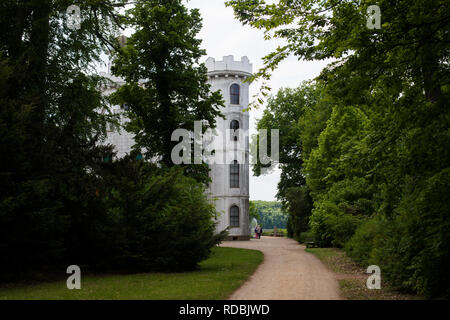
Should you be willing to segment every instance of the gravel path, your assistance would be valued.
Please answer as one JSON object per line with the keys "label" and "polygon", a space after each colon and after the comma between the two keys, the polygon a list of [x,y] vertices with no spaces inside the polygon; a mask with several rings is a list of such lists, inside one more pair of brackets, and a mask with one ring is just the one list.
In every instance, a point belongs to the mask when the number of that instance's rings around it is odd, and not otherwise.
{"label": "gravel path", "polygon": [[234,300],[330,300],[342,299],[339,294],[338,284],[332,272],[327,269],[318,258],[304,251],[304,246],[300,245],[294,240],[285,238],[265,237],[261,239],[252,239],[249,241],[225,241],[220,246],[229,247],[254,249],[261,251],[264,255],[264,260],[247,282],[232,294],[229,299]]}

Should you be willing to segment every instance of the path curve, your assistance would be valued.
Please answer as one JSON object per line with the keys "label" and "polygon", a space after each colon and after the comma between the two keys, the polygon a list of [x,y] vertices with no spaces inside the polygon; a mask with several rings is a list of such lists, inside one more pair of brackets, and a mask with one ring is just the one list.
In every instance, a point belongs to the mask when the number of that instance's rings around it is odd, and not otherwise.
{"label": "path curve", "polygon": [[331,300],[342,299],[339,293],[338,284],[333,273],[326,268],[318,258],[304,251],[304,246],[300,245],[294,240],[286,238],[266,237],[264,236],[260,239],[252,239],[249,241],[226,241],[220,245],[224,247],[229,247],[253,249],[261,251],[264,255],[264,260],[247,282],[246,282],[228,298],[232,300]]}

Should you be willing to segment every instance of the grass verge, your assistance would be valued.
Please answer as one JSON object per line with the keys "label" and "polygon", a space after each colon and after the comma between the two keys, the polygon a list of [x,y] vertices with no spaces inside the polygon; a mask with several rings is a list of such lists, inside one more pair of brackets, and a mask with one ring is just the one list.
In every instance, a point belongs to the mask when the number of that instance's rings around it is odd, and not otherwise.
{"label": "grass verge", "polygon": [[313,254],[319,258],[330,270],[334,272],[338,281],[342,297],[351,300],[411,300],[420,299],[420,297],[414,295],[402,293],[395,290],[387,283],[383,281],[383,275],[381,272],[381,289],[368,289],[366,283],[368,276],[364,269],[347,256],[343,250],[335,248],[306,248],[305,251]]}
{"label": "grass verge", "polygon": [[240,286],[256,269],[263,259],[263,254],[255,250],[217,247],[212,250],[211,257],[200,263],[198,271],[175,273],[149,273],[121,275],[86,275],[81,277],[81,290],[68,290],[66,286],[66,278],[60,281],[36,284],[10,284],[6,286],[0,287],[0,299],[44,300],[48,299],[67,300],[116,299],[186,300],[195,299],[204,300],[209,299],[213,300],[225,299]]}

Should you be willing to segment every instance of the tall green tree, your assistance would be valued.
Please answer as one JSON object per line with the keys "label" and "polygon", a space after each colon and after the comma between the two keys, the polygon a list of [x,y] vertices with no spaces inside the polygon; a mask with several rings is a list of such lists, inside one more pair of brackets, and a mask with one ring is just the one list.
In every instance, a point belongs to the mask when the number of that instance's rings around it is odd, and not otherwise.
{"label": "tall green tree", "polygon": [[[318,2],[313,0],[282,0],[269,4],[264,0],[231,0],[226,3],[233,8],[236,16],[242,23],[264,30],[266,37],[284,39],[286,44],[264,58],[265,65],[254,77],[270,78],[270,72],[283,60],[291,54],[305,60],[321,60],[327,58],[334,58],[338,60],[327,69],[331,72],[341,71],[341,76],[337,79],[342,86],[340,90],[352,93],[348,98],[354,102],[359,90],[367,90],[376,80],[381,78],[391,82],[391,90],[398,90],[404,80],[413,80],[424,89],[424,96],[430,101],[441,104],[445,102],[441,86],[448,83],[448,64],[444,62],[447,57],[449,10],[445,0],[434,0],[430,2],[398,0],[393,4],[387,0],[377,2],[381,12],[381,29],[372,29],[367,27],[368,16],[367,9],[374,4],[370,1],[344,1],[326,0]],[[343,85],[351,77],[352,91],[348,91],[350,86]]]}
{"label": "tall green tree", "polygon": [[159,157],[162,163],[169,167],[173,165],[171,158],[172,149],[178,142],[171,139],[174,129],[182,128],[194,131],[194,121],[202,121],[205,127],[215,127],[215,117],[220,115],[219,106],[224,105],[219,92],[210,92],[210,86],[207,82],[207,68],[198,61],[206,52],[200,48],[201,40],[196,37],[202,26],[198,9],[187,9],[180,0],[147,0],[137,1],[134,7],[128,11],[127,26],[136,29],[125,45],[117,54],[112,70],[114,74],[123,77],[127,83],[115,93],[115,101],[128,104],[131,110],[128,114],[130,121],[126,129],[135,134],[136,148],[143,150],[147,158]]}
{"label": "tall green tree", "polygon": [[[127,18],[120,12],[133,1],[110,0],[106,1],[31,0],[7,1],[0,3],[0,25],[3,31],[0,40],[0,281],[13,281],[28,276],[29,272],[52,271],[60,272],[72,263],[103,271],[114,265],[125,270],[176,269],[194,268],[200,260],[208,256],[209,250],[223,235],[214,236],[214,208],[205,198],[205,186],[187,177],[174,168],[166,171],[144,161],[136,161],[136,152],[117,162],[106,161],[105,155],[114,154],[112,146],[103,146],[107,123],[118,120],[109,111],[110,100],[101,93],[107,81],[95,73],[103,52],[124,53],[117,38],[129,20],[136,22],[137,31],[134,40],[144,49],[144,40],[154,45],[139,62],[149,73],[134,73],[135,78],[150,80],[144,85],[151,93],[140,98],[153,101],[141,104],[144,111],[139,116],[157,119],[153,127],[142,127],[153,137],[161,138],[160,148],[167,151],[168,127],[191,127],[194,120],[206,119],[211,124],[217,112],[210,104],[221,101],[219,93],[209,94],[205,67],[195,65],[202,52],[198,47],[199,41],[194,38],[200,27],[198,10],[189,14],[180,2],[140,1]],[[69,25],[67,8],[77,4],[81,14],[80,26]],[[146,20],[146,13],[155,13]]]}
{"label": "tall green tree", "polygon": [[0,26],[3,31],[0,37],[0,102],[0,218],[0,263],[3,277],[17,276],[31,268],[56,267],[71,258],[76,260],[90,253],[87,246],[84,251],[77,246],[92,242],[88,231],[90,222],[94,222],[101,214],[95,192],[99,181],[96,174],[101,166],[102,154],[111,150],[107,147],[97,145],[105,134],[106,123],[110,120],[108,114],[102,114],[98,111],[107,105],[98,88],[102,82],[101,78],[92,74],[101,52],[107,49],[106,44],[115,37],[116,26],[114,21],[118,16],[117,7],[123,5],[123,1],[112,1],[78,3],[82,13],[80,28],[69,28],[67,24],[67,8],[74,2],[61,0],[53,1],[22,0],[18,1],[3,1],[0,5]]}

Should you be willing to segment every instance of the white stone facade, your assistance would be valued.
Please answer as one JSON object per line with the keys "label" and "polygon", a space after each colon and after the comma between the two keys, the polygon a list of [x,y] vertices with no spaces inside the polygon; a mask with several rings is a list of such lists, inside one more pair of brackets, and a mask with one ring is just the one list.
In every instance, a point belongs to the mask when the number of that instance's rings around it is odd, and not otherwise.
{"label": "white stone facade", "polygon": [[[208,76],[212,91],[220,90],[225,101],[225,107],[220,109],[225,118],[216,117],[216,130],[224,134],[229,133],[230,122],[234,120],[239,122],[239,131],[233,131],[237,137],[234,142],[234,136],[229,138],[222,150],[215,150],[216,155],[225,155],[225,148],[237,156],[230,160],[238,160],[239,166],[238,178],[235,177],[234,183],[238,182],[238,186],[231,186],[230,165],[226,160],[221,164],[210,164],[210,176],[212,181],[208,191],[211,201],[214,201],[217,213],[217,231],[221,231],[229,227],[230,239],[250,239],[249,214],[249,145],[248,136],[243,134],[249,130],[249,112],[244,112],[249,102],[249,83],[242,82],[252,74],[252,66],[247,57],[242,57],[240,61],[234,61],[233,56],[225,56],[222,61],[217,61],[213,58],[208,58],[205,63],[208,70]],[[120,131],[108,130],[108,135],[105,144],[111,144],[115,146],[116,155],[119,159],[130,152],[134,143],[133,135],[122,129]],[[105,95],[112,93],[118,87],[124,83],[120,78],[113,77],[109,74],[101,74],[107,77],[116,84],[103,90]],[[239,97],[233,96],[235,101],[231,101],[230,88],[234,84],[239,86]],[[113,106],[113,113],[122,113],[121,107]],[[121,122],[127,121],[127,117],[122,117]],[[236,216],[236,206],[238,210],[238,220]]]}
{"label": "white stone facade", "polygon": [[[233,132],[230,125],[233,120],[239,121],[239,132],[237,136],[237,141],[227,135],[226,147],[227,153],[236,155],[222,164],[210,164],[212,182],[209,190],[217,211],[220,215],[218,219],[218,232],[228,227],[230,239],[250,239],[249,214],[249,143],[248,136],[249,124],[249,112],[244,110],[248,108],[249,100],[249,83],[243,81],[252,74],[252,66],[247,57],[242,57],[240,61],[235,61],[233,56],[225,56],[222,61],[217,61],[213,58],[208,58],[205,63],[208,70],[209,82],[212,86],[211,91],[221,90],[226,106],[220,109],[225,118],[216,118],[216,130],[224,134]],[[238,187],[231,185],[231,168],[230,162],[234,160],[238,160],[239,166],[239,172]],[[235,101],[231,100],[231,87],[234,83],[239,86],[239,97],[234,97]],[[231,216],[237,213],[231,211],[234,206],[238,207],[239,218],[238,222]],[[216,154],[223,155],[226,150],[215,150]]]}
{"label": "white stone facade", "polygon": [[[130,153],[131,149],[134,144],[134,135],[121,128],[118,131],[116,128],[108,127],[107,130],[107,136],[104,144],[110,144],[116,147],[114,149],[117,158],[121,158]],[[114,92],[118,88],[125,83],[121,78],[115,77],[108,72],[99,74],[111,80],[111,84],[103,89],[103,94],[107,96]],[[111,112],[120,115],[120,124],[123,125],[129,119],[123,115],[123,110],[120,106],[116,105],[111,107]]]}

